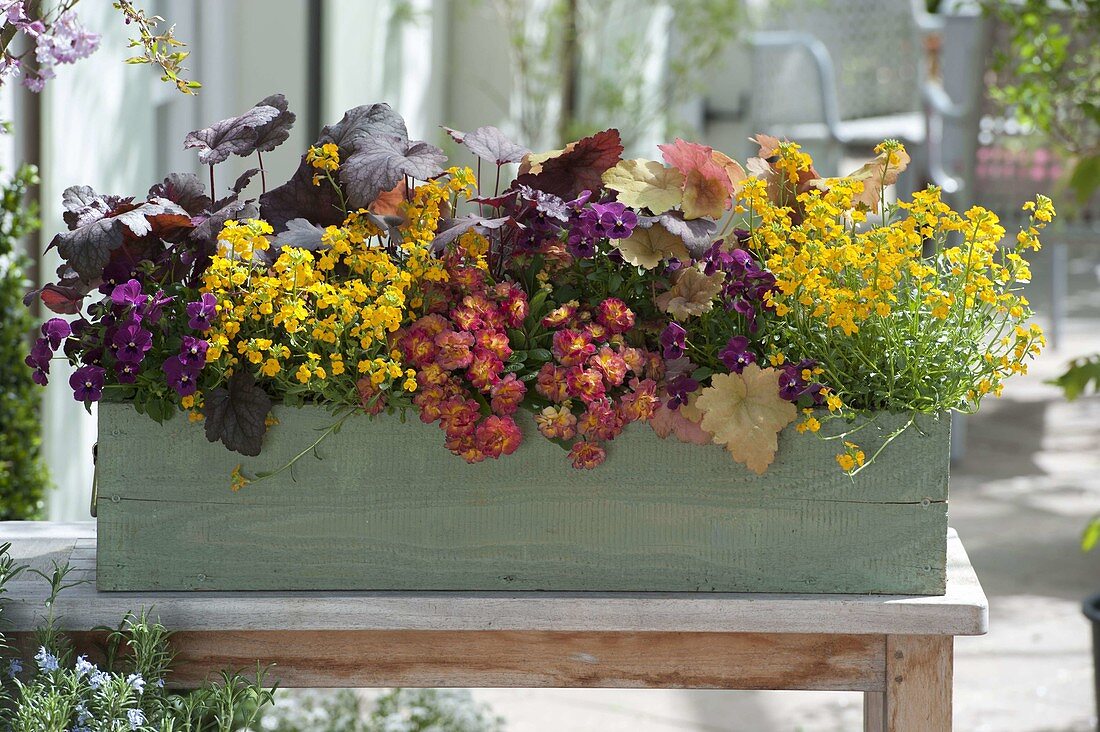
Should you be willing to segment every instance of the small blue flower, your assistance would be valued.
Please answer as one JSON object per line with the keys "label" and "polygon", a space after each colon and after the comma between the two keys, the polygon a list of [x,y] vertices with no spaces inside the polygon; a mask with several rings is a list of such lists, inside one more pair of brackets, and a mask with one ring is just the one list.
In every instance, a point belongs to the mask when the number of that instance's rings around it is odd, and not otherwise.
{"label": "small blue flower", "polygon": [[86,723],[92,720],[93,716],[87,709],[83,701],[76,706],[75,711],[77,718],[77,725],[86,729]]}
{"label": "small blue flower", "polygon": [[126,682],[140,695],[144,693],[145,681],[139,673],[133,673],[127,677]]}
{"label": "small blue flower", "polygon": [[9,677],[14,678],[23,671],[23,665],[21,659],[14,658],[9,661],[8,673]]}
{"label": "small blue flower", "polygon": [[140,728],[146,721],[145,716],[140,709],[132,709],[127,712],[127,717],[132,731]]}
{"label": "small blue flower", "polygon": [[88,661],[84,655],[82,655],[77,658],[75,665],[75,670],[78,678],[82,678],[86,675],[90,674],[98,670],[96,666]]}
{"label": "small blue flower", "polygon": [[110,680],[110,676],[105,672],[98,670],[91,672],[88,682],[91,688],[97,690]]}
{"label": "small blue flower", "polygon": [[58,670],[59,666],[59,662],[57,657],[49,653],[43,645],[36,654],[35,658],[40,670],[48,672]]}

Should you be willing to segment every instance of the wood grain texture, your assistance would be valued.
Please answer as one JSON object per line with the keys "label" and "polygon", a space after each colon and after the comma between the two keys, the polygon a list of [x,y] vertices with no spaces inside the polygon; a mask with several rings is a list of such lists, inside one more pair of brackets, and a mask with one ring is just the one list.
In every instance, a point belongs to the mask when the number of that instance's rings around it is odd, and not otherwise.
{"label": "wood grain texture", "polygon": [[[149,609],[172,629],[184,631],[437,630],[445,631],[526,630],[572,632],[702,632],[979,635],[987,631],[988,603],[958,536],[949,530],[947,594],[939,596],[849,595],[738,593],[561,593],[535,592],[285,592],[209,593],[179,592],[107,593],[95,589],[95,524],[91,522],[56,529],[50,522],[0,522],[0,541],[13,541],[12,556],[18,562],[48,572],[51,560],[67,561],[75,568],[70,578],[88,581],[61,594],[55,607],[60,629],[78,631],[101,625],[115,625],[126,612]],[[7,630],[31,631],[44,610],[45,582],[26,572],[9,584],[4,614]]]}
{"label": "wood grain texture", "polygon": [[891,635],[886,638],[886,665],[884,717],[886,732],[951,732],[952,723],[953,638],[938,636]]}
{"label": "wood grain texture", "polygon": [[[247,632],[181,632],[171,636],[175,656],[171,685],[191,688],[224,669],[246,669],[274,663],[270,679],[288,687],[549,687],[882,690],[886,637],[875,635],[672,633],[576,633],[501,631],[478,632],[420,631],[255,631]],[[83,633],[73,636],[78,648],[96,658],[103,634]],[[26,633],[19,640],[33,645],[33,637]]]}
{"label": "wood grain texture", "polygon": [[[558,447],[534,436],[511,457],[470,466],[444,450],[438,428],[417,423],[355,418],[319,448],[321,460],[305,459],[296,470],[232,493],[228,474],[242,458],[206,441],[200,427],[177,418],[159,427],[124,404],[103,403],[100,409],[98,583],[103,590],[484,590],[762,592],[943,594],[946,561],[948,420],[929,421],[924,437],[910,430],[853,482],[835,467],[836,444],[784,431],[777,460],[765,476],[756,476],[732,461],[722,448],[662,441],[646,427],[634,427],[613,443],[607,462],[595,471],[574,471]],[[332,418],[324,409],[276,409],[279,419],[258,459],[242,461],[245,473],[275,468],[302,449]],[[866,445],[897,424],[898,417],[886,415],[859,434]]]}
{"label": "wood grain texture", "polygon": [[885,732],[885,696],[883,692],[864,692],[863,710],[864,714],[863,728],[864,732]]}

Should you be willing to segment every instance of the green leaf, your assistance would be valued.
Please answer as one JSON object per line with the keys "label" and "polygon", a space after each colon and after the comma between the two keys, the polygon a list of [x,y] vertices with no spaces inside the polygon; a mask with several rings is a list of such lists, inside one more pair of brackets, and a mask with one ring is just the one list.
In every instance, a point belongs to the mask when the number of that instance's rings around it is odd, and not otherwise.
{"label": "green leaf", "polygon": [[707,367],[700,367],[693,372],[692,377],[695,380],[701,382],[712,375],[714,373],[712,368]]}
{"label": "green leaf", "polygon": [[1083,533],[1081,543],[1082,551],[1089,552],[1100,542],[1100,514],[1092,518]]}
{"label": "green leaf", "polygon": [[552,360],[553,356],[550,350],[543,348],[536,348],[529,351],[530,357],[531,359],[543,362],[547,362]]}
{"label": "green leaf", "polygon": [[1078,160],[1069,179],[1068,184],[1074,193],[1079,204],[1084,205],[1100,187],[1100,153]]}
{"label": "green leaf", "polygon": [[1090,388],[1095,389],[1100,388],[1100,354],[1086,359],[1073,362],[1061,376],[1048,382],[1063,389],[1065,395],[1068,400],[1076,399]]}

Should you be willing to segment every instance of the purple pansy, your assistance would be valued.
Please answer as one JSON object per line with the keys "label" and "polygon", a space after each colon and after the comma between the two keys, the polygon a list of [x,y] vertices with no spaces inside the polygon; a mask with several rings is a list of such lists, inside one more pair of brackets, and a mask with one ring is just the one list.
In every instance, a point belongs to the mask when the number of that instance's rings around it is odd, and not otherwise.
{"label": "purple pansy", "polygon": [[592,204],[591,209],[604,236],[610,239],[622,239],[628,237],[638,222],[637,215],[622,204],[617,202],[612,202],[605,204]]}
{"label": "purple pansy", "polygon": [[139,363],[152,346],[152,334],[136,321],[132,321],[116,330],[112,338],[112,347],[118,360],[133,363]]}
{"label": "purple pansy", "polygon": [[676,322],[670,322],[659,336],[659,342],[662,348],[662,354],[666,360],[670,360],[682,357],[686,346],[686,330]]}
{"label": "purple pansy", "polygon": [[756,362],[756,356],[749,348],[749,339],[744,336],[735,336],[730,338],[725,348],[718,355],[719,359],[731,372],[741,373],[747,365]]}
{"label": "purple pansy", "polygon": [[57,350],[61,345],[62,341],[72,335],[72,329],[68,322],[60,318],[52,318],[42,325],[41,330],[42,335],[48,339],[50,346],[53,350]]}
{"label": "purple pansy", "polygon": [[50,364],[53,354],[50,342],[46,337],[37,338],[28,356],[26,357],[24,362],[34,370],[32,377],[35,383],[44,386],[48,383],[48,376],[50,368]]}
{"label": "purple pansy", "polygon": [[139,309],[139,313],[144,321],[151,323],[156,323],[161,319],[163,312],[163,308],[175,299],[171,296],[167,296],[163,290],[159,290]]}
{"label": "purple pansy", "polygon": [[208,342],[202,339],[191,336],[184,336],[181,346],[179,358],[186,364],[191,367],[200,369],[205,365],[208,346]]}
{"label": "purple pansy", "polygon": [[143,293],[141,283],[135,279],[131,279],[126,282],[115,286],[112,291],[110,297],[112,302],[117,305],[123,305],[140,306],[145,304],[147,296]]}
{"label": "purple pansy", "polygon": [[138,372],[139,374],[140,366],[137,362],[119,361],[115,364],[115,370],[117,381],[121,384],[130,384],[135,383]]}
{"label": "purple pansy", "polygon": [[98,401],[101,397],[105,378],[105,370],[99,366],[85,365],[76,370],[70,378],[69,382],[74,392],[74,397],[77,401],[88,402]]}
{"label": "purple pansy", "polygon": [[196,379],[198,370],[187,364],[180,356],[173,356],[164,361],[162,368],[167,378],[168,383],[181,397],[193,394],[197,389]]}
{"label": "purple pansy", "polygon": [[670,398],[667,404],[668,408],[674,410],[687,403],[691,394],[697,390],[700,386],[699,382],[687,374],[682,374],[668,381],[665,388]]}
{"label": "purple pansy", "polygon": [[188,326],[194,330],[201,331],[209,330],[212,325],[213,319],[216,314],[216,305],[217,301],[214,295],[210,293],[204,293],[199,301],[188,303],[186,306],[186,311],[189,318]]}

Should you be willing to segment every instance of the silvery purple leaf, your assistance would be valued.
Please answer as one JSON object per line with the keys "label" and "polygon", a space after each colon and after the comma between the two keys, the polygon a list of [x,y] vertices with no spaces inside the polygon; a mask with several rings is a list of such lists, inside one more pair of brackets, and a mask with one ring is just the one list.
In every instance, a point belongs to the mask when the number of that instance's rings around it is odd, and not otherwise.
{"label": "silvery purple leaf", "polygon": [[717,222],[707,218],[698,218],[690,220],[685,220],[681,211],[669,211],[657,217],[662,226],[671,233],[683,239],[688,252],[694,257],[702,256],[713,242],[713,236],[717,229]]}
{"label": "silvery purple leaf", "polygon": [[409,138],[403,118],[391,109],[387,103],[360,106],[347,111],[339,123],[324,127],[318,140],[318,144],[334,143],[338,146],[342,160],[346,158],[366,140],[380,136],[390,136],[405,140]]}
{"label": "silvery purple leaf", "polygon": [[62,202],[64,210],[63,218],[71,231],[91,223],[106,216],[113,206],[106,197],[98,195],[90,186],[72,186],[63,191]]}
{"label": "silvery purple leaf", "polygon": [[166,198],[153,198],[148,201],[137,206],[130,210],[118,213],[111,219],[118,221],[124,226],[136,237],[145,236],[152,232],[153,227],[148,217],[153,217],[165,214],[169,214],[189,217],[189,213],[181,207]]}
{"label": "silvery purple leaf", "polygon": [[439,230],[431,245],[432,250],[438,252],[469,230],[474,229],[484,234],[491,230],[498,229],[509,221],[510,217],[503,217],[490,219],[474,214],[468,214],[462,217],[444,220],[440,225]]}
{"label": "silvery purple leaf", "polygon": [[282,93],[272,95],[258,102],[256,107],[270,106],[278,111],[277,116],[270,121],[256,128],[257,137],[255,148],[261,152],[268,152],[273,150],[289,138],[291,128],[296,120],[296,115],[288,109],[288,102]]}
{"label": "silvery purple leaf", "polygon": [[200,216],[193,220],[196,224],[191,236],[192,239],[210,243],[214,242],[226,222],[232,220],[255,218],[259,216],[259,209],[254,202],[229,201],[224,205],[204,217]]}
{"label": "silvery purple leaf", "polygon": [[289,221],[299,217],[323,226],[340,224],[344,218],[339,199],[331,185],[315,186],[312,181],[315,170],[310,164],[305,162],[304,155],[299,167],[292,178],[286,183],[261,195],[259,201],[262,218],[270,224],[276,232],[285,230]]}
{"label": "silvery purple leaf", "polygon": [[314,251],[320,248],[325,227],[316,225],[303,218],[295,218],[286,222],[286,230],[276,236],[273,243],[278,248],[289,246]]}
{"label": "silvery purple leaf", "polygon": [[249,155],[256,151],[259,129],[279,116],[279,110],[274,107],[264,105],[254,107],[238,117],[229,118],[215,123],[209,127],[189,133],[184,142],[184,148],[199,148],[199,160],[204,164],[215,164],[226,160],[230,154]]}
{"label": "silvery purple leaf", "polygon": [[195,216],[210,207],[212,203],[211,198],[206,195],[204,183],[194,174],[190,173],[171,173],[162,182],[151,187],[148,193],[149,198],[157,197],[170,200],[182,207],[188,214]]}
{"label": "silvery purple leaf", "polygon": [[246,188],[253,177],[260,172],[258,168],[250,168],[241,174],[230,189],[235,194],[239,194]]}
{"label": "silvery purple leaf", "polygon": [[49,247],[56,247],[60,255],[72,268],[84,282],[99,278],[110,259],[111,252],[121,246],[124,240],[122,222],[116,218],[101,218],[74,230],[57,234]]}
{"label": "silvery purple leaf", "polygon": [[530,150],[523,146],[511,141],[497,128],[493,126],[482,126],[469,133],[465,133],[447,128],[443,128],[457,143],[462,144],[478,157],[498,165],[509,163],[518,163]]}
{"label": "silvery purple leaf", "polygon": [[425,142],[411,142],[394,136],[378,136],[364,139],[354,154],[341,165],[340,174],[349,208],[354,209],[367,207],[383,192],[391,189],[406,176],[416,179],[427,180],[442,173],[446,157],[442,150]]}

